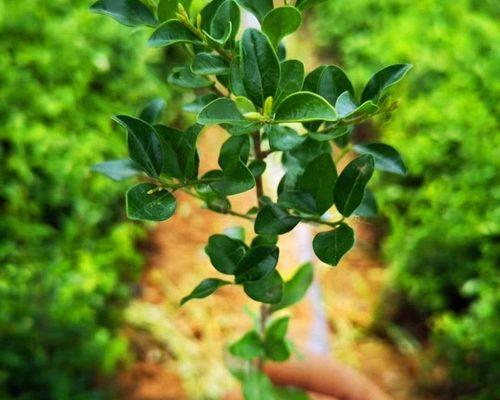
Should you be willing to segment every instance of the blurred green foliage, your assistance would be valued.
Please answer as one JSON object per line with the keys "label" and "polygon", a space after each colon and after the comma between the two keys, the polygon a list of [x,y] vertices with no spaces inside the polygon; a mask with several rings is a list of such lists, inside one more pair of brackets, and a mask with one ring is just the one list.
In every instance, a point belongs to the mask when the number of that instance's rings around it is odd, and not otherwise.
{"label": "blurred green foliage", "polygon": [[447,360],[452,383],[450,387],[453,398],[468,399],[500,399],[498,384],[500,377],[500,290],[500,146],[498,101],[500,93],[498,74],[500,58],[498,17],[500,10],[495,0],[427,0],[409,2],[405,0],[354,0],[349,2],[327,1],[317,14],[314,25],[325,53],[343,64],[358,82],[364,82],[371,71],[382,65],[398,61],[410,62],[415,66],[405,92],[401,97],[402,106],[390,121],[384,121],[384,140],[397,146],[405,156],[410,172],[402,185],[384,186],[380,200],[390,216],[393,231],[386,244],[386,255],[391,264],[392,279],[391,286],[403,300],[399,304],[400,309],[392,310],[392,305],[382,305],[383,312],[404,317],[408,305],[424,317],[431,330],[431,337],[440,354]]}
{"label": "blurred green foliage", "polygon": [[154,96],[166,98],[165,85],[147,70],[159,66],[146,48],[144,32],[132,33],[110,20],[105,20],[89,13],[87,1],[57,0],[34,2],[30,0],[7,0],[0,3],[0,215],[0,399],[99,399],[103,394],[96,386],[96,378],[107,376],[127,354],[127,340],[117,331],[124,303],[131,295],[131,283],[137,279],[142,259],[134,247],[143,229],[131,223],[123,223],[123,185],[110,184],[107,179],[90,173],[90,165],[105,159],[122,156],[125,152],[123,136],[111,125],[110,116],[113,112],[130,111],[129,105],[139,107]]}

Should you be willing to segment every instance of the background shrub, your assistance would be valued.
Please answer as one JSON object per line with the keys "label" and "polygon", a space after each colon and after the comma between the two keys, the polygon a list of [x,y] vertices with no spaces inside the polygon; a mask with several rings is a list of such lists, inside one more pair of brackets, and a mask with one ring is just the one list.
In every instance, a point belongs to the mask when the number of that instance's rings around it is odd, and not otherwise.
{"label": "background shrub", "polygon": [[123,222],[123,185],[109,185],[108,179],[89,173],[92,163],[124,154],[123,138],[109,122],[110,110],[123,113],[132,104],[138,108],[153,96],[167,96],[163,84],[147,69],[158,69],[157,60],[146,59],[145,38],[141,31],[133,34],[112,21],[100,20],[88,12],[88,1],[55,0],[39,2],[21,0],[0,2],[0,215],[0,378],[0,399],[97,399],[103,393],[96,390],[96,374],[107,375],[126,354],[127,342],[116,330],[124,303],[130,296],[130,283],[137,278],[142,260],[134,246],[142,231],[139,226]]}
{"label": "background shrub", "polygon": [[431,336],[440,353],[449,363],[454,398],[492,399],[500,397],[496,382],[500,377],[500,333],[498,328],[500,268],[500,170],[498,116],[499,81],[495,77],[499,62],[497,8],[492,1],[451,0],[410,2],[402,0],[354,0],[350,2],[328,1],[317,15],[315,29],[324,48],[334,47],[334,52],[327,55],[343,64],[361,83],[376,67],[400,60],[415,64],[405,94],[400,98],[404,105],[384,127],[384,140],[400,147],[409,167],[410,175],[400,184],[382,188],[380,201],[392,220],[392,232],[385,247],[392,274],[391,288],[402,299],[395,311],[382,303],[382,311],[399,320],[408,304],[423,317],[431,330]]}

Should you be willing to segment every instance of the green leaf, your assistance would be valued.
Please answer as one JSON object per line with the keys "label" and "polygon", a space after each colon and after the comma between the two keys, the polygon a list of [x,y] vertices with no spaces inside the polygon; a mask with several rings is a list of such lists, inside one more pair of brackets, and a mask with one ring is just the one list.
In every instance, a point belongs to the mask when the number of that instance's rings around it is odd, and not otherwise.
{"label": "green leaf", "polygon": [[337,178],[337,173],[335,165],[330,154],[323,153],[310,162],[298,182],[298,188],[310,194],[315,200],[317,214],[321,215],[323,214],[334,204],[334,189]]}
{"label": "green leaf", "polygon": [[189,43],[199,45],[203,45],[202,40],[197,35],[192,32],[179,21],[177,20],[169,20],[158,26],[148,41],[148,45],[152,47],[157,47],[168,46],[180,43]]}
{"label": "green leaf", "polygon": [[200,299],[205,298],[217,291],[221,287],[232,283],[226,281],[214,278],[210,278],[202,281],[188,296],[184,297],[181,301],[181,305],[183,305],[187,302],[194,299]]}
{"label": "green leaf", "polygon": [[364,116],[364,117],[368,117],[377,112],[379,108],[373,101],[369,100],[358,106],[352,96],[349,92],[344,92],[337,99],[335,107],[341,118],[346,119],[352,119]]}
{"label": "green leaf", "polygon": [[350,216],[359,205],[362,200],[366,186],[373,174],[374,168],[374,157],[368,154],[364,154],[350,162],[341,173],[337,180],[335,187],[334,196],[336,207],[341,214],[346,217]]}
{"label": "green leaf", "polygon": [[210,87],[214,85],[214,82],[202,76],[194,74],[188,66],[182,67],[174,68],[168,77],[168,83],[184,88],[189,89],[193,89]]}
{"label": "green leaf", "polygon": [[342,224],[335,228],[334,230],[317,234],[313,241],[313,249],[318,258],[323,262],[332,266],[336,266],[344,255],[354,246],[354,232],[347,224]]}
{"label": "green leaf", "polygon": [[288,6],[283,6],[285,7],[274,8],[266,14],[262,22],[261,30],[268,36],[275,49],[284,37],[293,33],[299,28],[302,22],[302,16],[299,10],[294,7]]}
{"label": "green leaf", "polygon": [[352,214],[357,216],[369,218],[370,217],[375,217],[378,213],[378,206],[374,195],[372,191],[367,187],[366,187],[362,202],[360,204],[357,208]]}
{"label": "green leaf", "polygon": [[249,165],[248,163],[248,167],[255,179],[261,176],[262,176],[266,169],[267,165],[263,160],[255,159],[257,160],[253,160]]}
{"label": "green leaf", "polygon": [[265,340],[281,340],[285,338],[287,333],[290,319],[289,315],[273,320],[266,329],[265,334]]}
{"label": "green leaf", "polygon": [[295,210],[301,213],[310,214],[314,215],[318,213],[317,211],[316,202],[315,198],[310,193],[300,190],[293,190],[289,188],[284,190],[279,194],[278,203],[283,207]]}
{"label": "green leaf", "polygon": [[361,100],[362,103],[369,100],[373,100],[376,104],[386,91],[404,78],[408,71],[412,68],[412,64],[396,64],[384,68],[373,75],[366,85],[362,93]]}
{"label": "green leaf", "polygon": [[159,98],[151,101],[145,106],[141,113],[139,118],[144,121],[152,125],[156,124],[161,117],[161,115],[166,104],[164,100]]}
{"label": "green leaf", "polygon": [[318,142],[308,137],[300,146],[283,154],[282,162],[288,173],[287,175],[294,176],[302,173],[310,162],[320,154],[325,153],[331,154],[331,144],[327,142]]}
{"label": "green leaf", "polygon": [[218,55],[206,53],[198,53],[195,57],[191,69],[194,74],[203,75],[225,75],[229,73],[229,64],[225,60],[225,59]]}
{"label": "green leaf", "polygon": [[210,103],[218,98],[217,94],[210,93],[196,98],[193,102],[185,104],[183,107],[183,111],[197,114],[200,113],[203,108]]}
{"label": "green leaf", "polygon": [[295,388],[287,387],[275,387],[275,396],[273,400],[310,400],[310,398],[303,390]]}
{"label": "green leaf", "polygon": [[242,81],[248,98],[257,106],[263,106],[265,99],[275,95],[280,79],[280,64],[276,54],[268,38],[262,33],[256,29],[250,28],[245,31],[241,40],[241,71]]}
{"label": "green leaf", "polygon": [[256,16],[261,23],[266,14],[273,9],[273,0],[237,0],[241,7],[242,7],[249,11]]}
{"label": "green leaf", "polygon": [[258,333],[252,330],[244,334],[239,340],[234,343],[230,345],[228,349],[231,354],[239,358],[247,360],[251,360],[260,357],[264,352],[263,343]]}
{"label": "green leaf", "polygon": [[283,208],[275,204],[270,204],[263,207],[258,214],[255,223],[255,231],[257,234],[268,235],[278,235],[286,233],[290,231],[300,222],[300,218],[291,215]]}
{"label": "green leaf", "polygon": [[113,120],[119,124],[127,130],[127,140],[130,157],[135,162],[149,175],[153,177],[158,177],[162,170],[162,149],[160,141],[154,128],[149,124],[139,119],[123,115],[113,116]]}
{"label": "green leaf", "polygon": [[96,164],[91,167],[91,171],[96,172],[102,174],[115,181],[119,181],[134,177],[141,174],[141,170],[137,168],[137,164],[129,159],[123,159],[117,160],[107,161]]}
{"label": "green leaf", "polygon": [[246,135],[242,135],[238,136],[232,136],[222,145],[219,156],[218,162],[222,169],[228,166],[233,161],[238,159],[246,164],[248,160],[250,152],[250,137]]}
{"label": "green leaf", "polygon": [[242,386],[243,395],[245,400],[275,400],[275,389],[272,383],[268,377],[263,373],[257,370],[252,369],[251,371],[245,374],[243,379]]}
{"label": "green leaf", "polygon": [[271,311],[274,312],[291,306],[299,302],[305,295],[313,280],[313,267],[311,263],[306,263],[300,267],[291,279],[284,283],[283,296],[280,302],[271,306]]}
{"label": "green leaf", "polygon": [[258,235],[252,240],[251,247],[264,246],[272,246],[277,244],[278,240],[278,236],[276,235]]}
{"label": "green leaf", "polygon": [[110,16],[124,25],[133,27],[145,25],[150,26],[155,26],[157,23],[157,19],[148,7],[138,0],[99,0],[89,8],[93,12]]}
{"label": "green leaf", "polygon": [[176,14],[178,10],[178,3],[182,4],[185,10],[189,13],[191,6],[192,0],[159,0],[157,10],[158,17],[161,22],[176,18]]}
{"label": "green leaf", "polygon": [[214,235],[209,238],[207,246],[205,248],[205,252],[209,257],[212,264],[219,272],[231,275],[235,273],[238,264],[246,253],[247,247],[241,240],[236,240],[224,235]]}
{"label": "green leaf", "polygon": [[253,103],[247,98],[243,96],[239,96],[235,98],[235,100],[236,106],[241,113],[244,114],[252,112],[256,112],[256,109]]}
{"label": "green leaf", "polygon": [[305,9],[321,3],[322,2],[326,1],[324,0],[297,0],[296,5],[297,8],[301,10],[305,10]]}
{"label": "green leaf", "polygon": [[275,270],[262,279],[255,281],[248,281],[243,283],[243,287],[246,294],[255,301],[268,304],[274,304],[280,302],[283,294],[283,281],[279,273]]}
{"label": "green leaf", "polygon": [[197,139],[201,131],[201,125],[194,125],[185,132],[161,125],[156,125],[155,128],[162,142],[163,154],[163,171],[166,175],[183,180],[196,178],[198,174],[199,159],[196,147]]}
{"label": "green leaf", "polygon": [[347,135],[352,132],[352,126],[339,126],[334,128],[330,129],[323,130],[322,132],[309,132],[308,135],[313,140],[321,142],[326,141],[330,141]]}
{"label": "green leaf", "polygon": [[[234,0],[226,0],[218,7],[212,20],[210,26],[210,35],[217,40],[222,40],[224,44],[229,38],[234,39],[234,38],[238,32],[240,25],[240,9]],[[226,40],[227,32],[227,28],[230,24],[231,30],[227,39]]]}
{"label": "green leaf", "polygon": [[231,92],[237,96],[248,97],[243,83],[241,64],[239,57],[235,57],[235,58],[231,63],[229,77],[229,87]]}
{"label": "green leaf", "polygon": [[301,122],[316,121],[336,121],[338,118],[336,111],[328,102],[319,95],[309,92],[299,92],[286,97],[277,107],[274,119],[277,123]]}
{"label": "green leaf", "polygon": [[198,123],[205,125],[227,124],[238,125],[247,124],[248,122],[238,109],[234,101],[225,97],[223,98],[219,98],[208,104],[198,115]]}
{"label": "green leaf", "polygon": [[271,323],[266,330],[265,334],[264,345],[266,356],[273,361],[282,362],[288,359],[291,354],[290,348],[285,338],[287,331],[290,317],[283,317],[276,320]]}
{"label": "green leaf", "polygon": [[135,220],[164,221],[171,217],[174,213],[176,208],[176,199],[170,192],[155,185],[147,183],[143,183],[135,186],[127,191],[126,198],[126,206],[128,218]]}
{"label": "green leaf", "polygon": [[327,66],[321,66],[311,72],[305,79],[304,86],[304,90],[318,94],[328,101],[331,105],[335,105],[337,99],[342,93],[346,91],[354,97],[354,90],[351,82],[343,70],[337,66],[331,65]]}
{"label": "green leaf", "polygon": [[241,283],[251,281],[256,281],[260,280],[271,273],[276,267],[279,255],[279,248],[275,246],[261,246],[250,248],[250,249],[239,263],[236,272],[236,283]]}
{"label": "green leaf", "polygon": [[212,188],[222,195],[227,196],[233,195],[245,192],[251,189],[255,186],[255,180],[251,172],[242,161],[237,159],[227,163],[222,172],[222,176],[220,180],[211,183]]}
{"label": "green leaf", "polygon": [[244,227],[240,226],[233,226],[235,227],[231,227],[224,229],[223,233],[232,239],[237,240],[243,242],[245,241],[246,232]]}
{"label": "green leaf", "polygon": [[298,134],[295,130],[289,127],[277,125],[270,125],[267,131],[268,134],[270,147],[272,150],[285,151],[294,149],[298,147],[306,140],[307,136],[302,136]]}
{"label": "green leaf", "polygon": [[381,143],[369,143],[365,144],[359,144],[353,147],[355,151],[361,154],[369,154],[373,156],[375,160],[375,169],[400,175],[405,175],[407,171],[402,157],[396,149],[389,145]]}
{"label": "green leaf", "polygon": [[277,105],[281,102],[280,101],[290,95],[300,91],[302,88],[304,83],[305,71],[303,63],[297,60],[287,60],[282,62],[281,63],[281,72],[280,79],[276,93],[274,104]]}

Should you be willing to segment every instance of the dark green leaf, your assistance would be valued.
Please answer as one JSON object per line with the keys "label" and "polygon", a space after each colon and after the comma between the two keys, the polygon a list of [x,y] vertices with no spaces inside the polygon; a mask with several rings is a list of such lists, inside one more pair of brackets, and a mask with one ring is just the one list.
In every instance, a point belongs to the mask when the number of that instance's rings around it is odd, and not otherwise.
{"label": "dark green leaf", "polygon": [[249,11],[255,15],[259,21],[262,21],[264,17],[267,13],[273,9],[273,0],[237,0],[241,7],[242,7]]}
{"label": "dark green leaf", "polygon": [[183,305],[187,302],[194,299],[200,299],[205,298],[217,291],[221,287],[232,283],[214,278],[210,278],[202,281],[188,296],[184,297],[181,301],[181,305]]}
{"label": "dark green leaf", "polygon": [[250,137],[246,135],[242,135],[238,136],[232,136],[222,145],[219,156],[218,162],[221,168],[223,169],[236,160],[240,159],[239,160],[246,164],[248,160],[250,151]]}
{"label": "dark green leaf", "polygon": [[249,165],[248,163],[248,167],[255,179],[261,176],[262,176],[266,169],[267,165],[263,160],[261,160],[255,159],[257,160],[253,160]]}
{"label": "dark green leaf", "polygon": [[255,223],[255,231],[257,234],[270,235],[278,235],[286,233],[290,231],[300,222],[300,218],[291,215],[283,208],[275,204],[270,204],[263,207],[258,214]]}
{"label": "dark green leaf", "polygon": [[157,19],[148,7],[138,0],[99,0],[90,7],[90,11],[110,16],[126,26],[140,26],[144,25],[153,26],[157,25]]}
{"label": "dark green leaf", "polygon": [[405,175],[407,171],[403,159],[396,149],[386,144],[380,143],[368,143],[366,144],[359,144],[354,147],[355,151],[361,154],[371,154],[375,160],[375,168],[382,171],[389,172],[401,175]]}
{"label": "dark green leaf", "polygon": [[129,159],[123,159],[121,160],[115,160],[103,162],[96,164],[92,166],[91,171],[103,174],[104,175],[115,181],[119,181],[140,175],[141,171],[138,167],[136,163]]}
{"label": "dark green leaf", "polygon": [[224,75],[229,73],[229,66],[225,59],[218,55],[206,53],[198,53],[195,58],[191,67],[193,73],[201,75]]}
{"label": "dark green leaf", "polygon": [[340,126],[335,128],[327,129],[321,132],[309,132],[308,135],[313,140],[322,142],[323,141],[330,141],[347,135],[352,132],[352,127],[348,126]]}
{"label": "dark green leaf", "polygon": [[281,62],[281,72],[280,79],[277,90],[274,103],[276,105],[278,105],[280,101],[288,96],[297,92],[301,90],[303,86],[304,82],[304,78],[305,72],[303,63],[297,60],[288,60]]}
{"label": "dark green leaf", "polygon": [[367,218],[376,216],[378,213],[378,206],[374,195],[372,191],[367,187],[366,187],[363,199],[361,203],[358,207],[352,214],[361,217],[367,217]]}
{"label": "dark green leaf", "polygon": [[227,164],[223,170],[222,177],[220,180],[211,183],[212,188],[222,195],[227,196],[233,195],[245,192],[251,189],[255,186],[255,180],[251,172],[244,163],[237,159],[227,163]]}
{"label": "dark green leaf", "polygon": [[278,240],[278,236],[276,235],[258,235],[252,240],[251,247],[264,246],[272,246],[277,244]]}
{"label": "dark green leaf", "polygon": [[301,213],[310,214],[317,214],[316,201],[314,197],[310,193],[300,190],[293,190],[289,188],[282,191],[279,195],[278,202],[281,206],[295,210]]}
{"label": "dark green leaf", "polygon": [[247,97],[247,95],[243,82],[241,67],[241,63],[239,57],[237,57],[231,62],[229,80],[229,85],[231,92],[237,96]]}
{"label": "dark green leaf", "polygon": [[153,177],[158,177],[162,170],[162,149],[160,141],[154,128],[149,124],[139,119],[123,115],[113,116],[113,119],[128,131],[127,140],[130,157],[136,163],[149,175]]}
{"label": "dark green leaf", "polygon": [[335,105],[337,99],[342,93],[346,91],[354,97],[354,90],[351,82],[343,70],[336,66],[331,65],[327,66],[321,66],[311,72],[305,79],[304,86],[304,90],[318,94],[327,100],[331,105]]}
{"label": "dark green leaf", "polygon": [[171,45],[181,43],[189,43],[199,45],[203,45],[202,40],[177,20],[170,20],[161,24],[153,33],[148,41],[148,45],[154,47],[170,46]]}
{"label": "dark green leaf", "polygon": [[156,124],[161,117],[161,115],[166,104],[163,99],[154,99],[146,105],[144,109],[142,110],[140,115],[140,119],[152,125]]}
{"label": "dark green leaf", "polygon": [[240,25],[240,9],[234,0],[225,0],[218,8],[211,22],[210,29],[210,35],[218,40],[222,39],[224,43],[228,40],[226,39],[227,34],[227,27],[231,24],[230,38],[234,39],[234,38],[238,32]]}
{"label": "dark green leaf", "polygon": [[[248,281],[243,283],[244,290],[247,295],[254,300],[262,303],[273,304],[280,302],[283,294],[283,281],[279,273],[275,270],[263,278],[257,281]],[[255,247],[257,250],[259,247]]]}
{"label": "dark green leaf", "polygon": [[137,220],[162,221],[166,220],[174,214],[176,207],[176,199],[169,191],[159,188],[152,184],[146,183],[142,183],[128,190],[126,197],[126,203],[127,215],[130,219]]}
{"label": "dark green leaf", "polygon": [[263,106],[265,99],[270,96],[274,96],[280,79],[280,64],[272,45],[267,37],[262,33],[256,29],[250,28],[245,31],[241,40],[241,71],[242,81],[248,98],[257,106]]}
{"label": "dark green leaf", "polygon": [[215,235],[211,236],[205,249],[206,253],[209,257],[213,266],[220,272],[226,274],[234,274],[238,264],[246,253],[246,245],[240,240],[236,240],[224,235]]}
{"label": "dark green leaf", "polygon": [[302,17],[300,12],[295,7],[287,6],[275,8],[267,13],[263,19],[261,29],[268,37],[275,48],[276,48],[283,38],[299,29],[302,22]]}
{"label": "dark green leaf", "polygon": [[368,82],[363,91],[361,98],[362,103],[369,100],[373,100],[376,104],[381,97],[388,89],[402,80],[407,73],[412,68],[412,64],[396,64],[384,68],[373,75]]}
{"label": "dark green leaf", "polygon": [[211,23],[214,19],[216,13],[218,9],[225,0],[214,0],[207,2],[206,6],[200,11],[201,19],[201,29],[207,32],[210,32],[211,27]]}
{"label": "dark green leaf", "polygon": [[367,101],[362,104],[357,106],[355,101],[352,96],[349,92],[343,92],[338,98],[335,106],[338,113],[341,118],[346,119],[352,119],[357,118],[362,116],[367,117],[377,112],[380,108],[372,101]]}
{"label": "dark green leaf", "polygon": [[188,89],[193,89],[210,87],[214,85],[214,82],[202,76],[194,74],[191,70],[187,65],[186,67],[182,67],[174,68],[168,77],[168,82],[173,85]]}
{"label": "dark green leaf", "polygon": [[266,357],[274,361],[281,362],[287,360],[291,354],[290,348],[285,338],[288,329],[289,317],[282,317],[272,322],[267,328],[265,334],[264,346],[266,355]]}
{"label": "dark green leaf", "polygon": [[287,97],[280,103],[276,110],[274,121],[280,123],[297,122],[320,121],[336,121],[338,117],[334,108],[324,99],[319,95],[309,92],[298,92]]}
{"label": "dark green leaf", "polygon": [[248,122],[237,108],[235,103],[231,99],[223,97],[215,100],[209,104],[202,110],[198,116],[198,123],[205,125],[214,125],[223,123],[240,125],[247,124]]}
{"label": "dark green leaf", "polygon": [[263,343],[259,335],[256,331],[249,331],[242,336],[239,340],[229,346],[229,352],[233,355],[239,358],[250,360],[260,357],[264,353]]}
{"label": "dark green leaf", "polygon": [[277,125],[272,125],[268,127],[269,143],[272,150],[286,151],[294,149],[299,146],[306,140],[307,136],[300,136],[296,131],[289,127]]}
{"label": "dark green leaf", "polygon": [[324,214],[334,203],[334,189],[337,178],[337,173],[335,165],[330,154],[323,153],[309,163],[298,183],[298,188],[310,194],[315,200],[317,213],[320,215]]}
{"label": "dark green leaf", "polygon": [[283,296],[280,302],[271,307],[271,311],[274,312],[289,307],[298,302],[304,297],[313,280],[313,267],[311,263],[307,263],[302,265],[291,279],[284,284]]}
{"label": "dark green leaf", "polygon": [[218,98],[219,97],[215,94],[210,93],[196,98],[193,102],[185,104],[183,107],[183,111],[197,114],[207,105]]}
{"label": "dark green leaf", "polygon": [[276,267],[279,255],[279,248],[275,246],[261,246],[250,248],[250,249],[239,263],[236,272],[236,283],[241,283],[251,281],[256,281],[260,280],[271,273]]}
{"label": "dark green leaf", "polygon": [[361,202],[363,197],[366,185],[372,176],[374,169],[374,157],[368,154],[364,154],[350,162],[344,169],[337,180],[334,193],[335,203],[338,210],[343,216],[347,217],[351,215]]}
{"label": "dark green leaf", "polygon": [[338,227],[331,231],[319,233],[313,240],[313,249],[318,258],[325,263],[335,267],[344,255],[354,246],[354,232],[347,224],[340,224]]}

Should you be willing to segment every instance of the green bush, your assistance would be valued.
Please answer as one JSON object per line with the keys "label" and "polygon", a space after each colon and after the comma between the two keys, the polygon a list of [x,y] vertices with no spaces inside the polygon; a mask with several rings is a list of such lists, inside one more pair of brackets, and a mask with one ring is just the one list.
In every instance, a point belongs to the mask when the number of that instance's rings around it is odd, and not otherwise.
{"label": "green bush", "polygon": [[116,368],[118,362],[126,357],[127,343],[117,330],[123,305],[131,294],[130,288],[140,269],[141,257],[135,249],[135,244],[143,229],[131,223],[123,223],[123,185],[109,185],[106,178],[89,173],[91,164],[124,153],[123,137],[110,124],[109,110],[128,111],[130,105],[140,106],[154,95],[167,95],[162,84],[147,68],[155,68],[155,61],[145,58],[145,36],[140,32],[132,34],[112,21],[104,21],[89,13],[87,1],[53,0],[46,2],[18,1],[0,2],[0,183],[0,399],[97,399],[104,393],[96,389],[96,378],[105,376]]}
{"label": "green bush", "polygon": [[327,2],[318,14],[317,30],[321,44],[336,47],[332,57],[342,62],[350,73],[362,83],[374,68],[384,64],[402,60],[416,65],[402,98],[402,107],[384,127],[384,140],[399,146],[408,164],[410,175],[399,185],[383,189],[380,199],[392,220],[392,232],[386,244],[386,255],[391,264],[392,279],[391,286],[414,308],[427,319],[434,344],[448,363],[455,398],[491,399],[500,397],[497,383],[500,378],[500,330],[497,325],[500,314],[500,206],[500,171],[498,115],[499,82],[497,78],[500,52],[498,46],[498,5],[493,1],[456,0],[410,2],[403,0],[354,0],[350,2]]}

